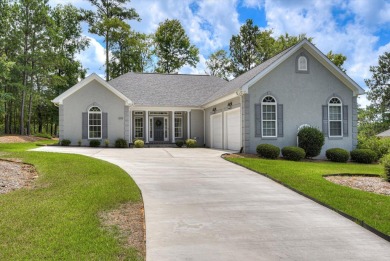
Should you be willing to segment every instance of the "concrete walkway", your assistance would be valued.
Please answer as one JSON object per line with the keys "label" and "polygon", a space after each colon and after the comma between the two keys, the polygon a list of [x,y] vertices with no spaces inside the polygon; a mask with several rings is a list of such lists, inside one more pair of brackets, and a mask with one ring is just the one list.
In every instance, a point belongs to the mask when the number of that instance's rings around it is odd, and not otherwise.
{"label": "concrete walkway", "polygon": [[91,156],[114,163],[128,172],[142,190],[144,200],[146,220],[147,261],[182,260],[238,260],[371,260],[390,260],[390,243],[384,240],[334,212],[260,175],[230,163],[220,158],[221,151],[207,149],[163,148],[139,149],[108,149],[49,147],[34,149],[40,151],[75,153]]}

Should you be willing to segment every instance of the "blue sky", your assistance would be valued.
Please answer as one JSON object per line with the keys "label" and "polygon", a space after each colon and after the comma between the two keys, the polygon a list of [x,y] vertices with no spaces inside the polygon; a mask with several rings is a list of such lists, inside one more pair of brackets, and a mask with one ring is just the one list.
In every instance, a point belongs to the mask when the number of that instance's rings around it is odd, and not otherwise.
{"label": "blue sky", "polygon": [[[264,29],[272,29],[275,37],[285,33],[296,35],[303,33],[314,38],[313,42],[322,52],[326,53],[331,50],[335,53],[341,53],[347,56],[347,60],[344,66],[347,70],[348,75],[365,89],[364,79],[370,77],[369,66],[377,64],[378,56],[386,51],[390,53],[390,0],[243,0],[132,0],[130,6],[135,8],[141,17],[141,22],[130,22],[133,29],[147,33],[153,33],[161,22],[167,19],[179,19],[183,25],[191,40],[200,50],[200,61],[196,68],[188,67],[182,68],[181,73],[199,73],[204,74],[206,70],[205,61],[213,51],[223,48],[227,50],[231,36],[238,33],[241,25],[250,17],[258,26]],[[104,45],[101,37],[87,33],[87,26],[84,26],[84,34],[92,39],[89,48],[78,56],[90,74],[94,72],[104,76]],[[71,3],[78,7],[92,9],[87,0],[49,0],[50,4],[54,5],[58,3]],[[359,103],[364,106],[368,103],[364,96],[359,98]]]}

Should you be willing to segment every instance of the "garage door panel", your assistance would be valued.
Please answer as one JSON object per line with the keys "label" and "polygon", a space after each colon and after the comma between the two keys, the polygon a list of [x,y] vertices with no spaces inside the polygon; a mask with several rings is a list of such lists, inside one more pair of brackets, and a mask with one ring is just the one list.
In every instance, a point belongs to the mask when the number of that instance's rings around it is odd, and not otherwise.
{"label": "garage door panel", "polygon": [[240,148],[240,125],[241,127],[240,120],[240,109],[236,109],[226,113],[226,144],[226,148],[230,150],[239,150]]}
{"label": "garage door panel", "polygon": [[222,115],[220,112],[219,114],[213,115],[211,117],[211,140],[212,142],[211,147],[213,148],[222,149],[223,147],[223,142],[222,138],[223,136],[222,119]]}

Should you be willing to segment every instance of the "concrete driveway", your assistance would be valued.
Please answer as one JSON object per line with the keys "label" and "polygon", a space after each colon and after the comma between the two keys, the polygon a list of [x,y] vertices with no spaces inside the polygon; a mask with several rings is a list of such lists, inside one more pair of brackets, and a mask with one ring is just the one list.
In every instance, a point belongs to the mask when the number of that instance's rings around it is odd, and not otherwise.
{"label": "concrete driveway", "polygon": [[119,166],[129,173],[141,189],[144,200],[146,220],[146,252],[148,261],[181,260],[322,260],[390,260],[390,243],[384,240],[334,212],[264,177],[248,170],[230,163],[220,158],[222,151],[207,149],[163,148],[137,149],[99,149],[87,148],[43,147],[35,150],[54,152],[77,153],[108,161]]}

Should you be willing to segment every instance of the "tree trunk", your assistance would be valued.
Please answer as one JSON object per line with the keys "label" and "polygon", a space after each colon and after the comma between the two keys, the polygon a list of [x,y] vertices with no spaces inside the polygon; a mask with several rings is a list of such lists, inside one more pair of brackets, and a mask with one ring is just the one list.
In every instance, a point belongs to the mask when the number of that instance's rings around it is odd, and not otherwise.
{"label": "tree trunk", "polygon": [[107,30],[105,38],[106,52],[106,81],[109,81],[109,49],[108,36],[108,32]]}
{"label": "tree trunk", "polygon": [[27,135],[31,135],[31,123],[32,107],[32,97],[33,95],[32,90],[29,97],[28,117],[27,128]]}

